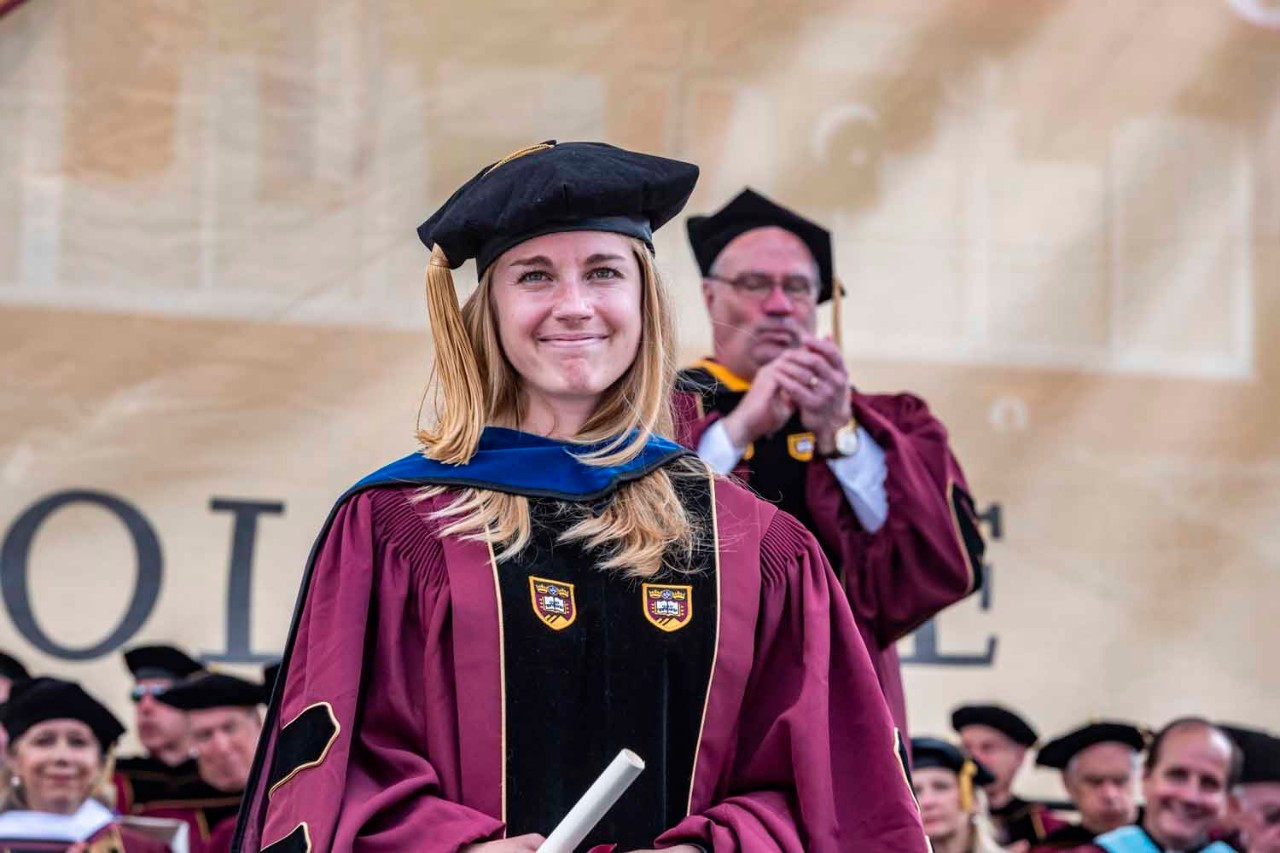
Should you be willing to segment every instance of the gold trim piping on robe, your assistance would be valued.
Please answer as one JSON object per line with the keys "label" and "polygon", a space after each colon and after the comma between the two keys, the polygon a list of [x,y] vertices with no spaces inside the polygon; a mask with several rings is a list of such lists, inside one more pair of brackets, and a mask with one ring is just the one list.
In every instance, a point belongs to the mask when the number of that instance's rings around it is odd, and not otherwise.
{"label": "gold trim piping on robe", "polygon": [[[496,557],[493,550],[492,537],[485,537],[492,569],[493,587],[498,618],[498,646],[500,677],[500,730],[502,765],[500,769],[501,801],[501,821],[505,824],[507,820],[507,733],[506,688],[505,635],[504,615],[500,582]],[[504,829],[503,836],[507,835]]]}
{"label": "gold trim piping on robe", "polygon": [[716,621],[711,669],[707,679],[703,711],[690,776],[690,786],[686,809],[686,816],[691,813],[695,787],[698,777],[698,767],[716,671],[719,650],[722,618],[720,544],[715,474],[708,472],[714,553],[715,557]]}

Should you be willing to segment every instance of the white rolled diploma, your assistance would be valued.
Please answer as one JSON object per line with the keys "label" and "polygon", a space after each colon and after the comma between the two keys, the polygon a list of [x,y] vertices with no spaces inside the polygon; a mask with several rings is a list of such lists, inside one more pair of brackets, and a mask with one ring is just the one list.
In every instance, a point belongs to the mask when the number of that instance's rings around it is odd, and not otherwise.
{"label": "white rolled diploma", "polygon": [[623,749],[571,809],[547,839],[538,849],[538,853],[572,853],[646,767],[644,761],[632,751]]}

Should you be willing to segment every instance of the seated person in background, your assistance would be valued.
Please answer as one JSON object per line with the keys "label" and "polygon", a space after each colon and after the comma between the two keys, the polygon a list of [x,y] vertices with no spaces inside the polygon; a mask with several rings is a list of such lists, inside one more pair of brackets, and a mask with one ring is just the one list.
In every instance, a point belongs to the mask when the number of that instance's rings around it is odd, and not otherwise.
{"label": "seated person in background", "polygon": [[1042,804],[1023,800],[1012,792],[1013,783],[1023,765],[1027,751],[1037,742],[1037,733],[1021,716],[1005,707],[993,704],[975,705],[961,706],[953,711],[951,721],[954,730],[959,734],[966,752],[990,771],[995,780],[985,787],[991,820],[1000,843],[1019,853],[1023,853],[1046,838],[1052,832],[1066,825],[1064,821],[1051,815]]}
{"label": "seated person in background", "polygon": [[192,853],[226,853],[230,848],[242,794],[247,783],[262,723],[260,707],[266,700],[263,685],[221,673],[198,676],[161,694],[161,701],[188,714],[191,741],[200,778],[181,792],[184,805],[175,813],[166,813],[153,807],[147,810],[148,815],[180,817],[193,824]]}
{"label": "seated person in background", "polygon": [[1142,782],[1145,808],[1138,822],[1101,835],[1092,842],[1073,849],[1079,853],[1231,853],[1232,848],[1224,842],[1211,840],[1211,833],[1219,826],[1228,809],[1228,793],[1240,775],[1241,759],[1239,747],[1220,729],[1202,718],[1180,718],[1168,724],[1155,737],[1149,749]]}
{"label": "seated person in background", "polygon": [[1239,782],[1234,791],[1233,823],[1237,833],[1237,849],[1250,853],[1280,853],[1280,738],[1266,732],[1233,726],[1222,726],[1243,752],[1243,768]]}
{"label": "seated person in background", "polygon": [[109,792],[110,751],[125,729],[109,710],[74,683],[51,678],[37,678],[18,684],[0,713],[0,722],[10,734],[9,767],[11,778],[0,780],[4,786],[0,830],[0,849],[28,851],[72,849],[89,853],[160,853],[171,850],[167,845],[121,826],[110,809],[93,795]]}
{"label": "seated person in background", "polygon": [[175,647],[164,645],[149,645],[133,648],[122,656],[134,680],[130,696],[135,705],[136,733],[144,751],[142,755],[124,757],[117,760],[115,784],[117,792],[116,809],[123,814],[130,814],[152,802],[172,801],[178,791],[197,779],[196,765],[191,755],[186,714],[160,702],[158,696],[186,677],[203,670],[202,665]]}
{"label": "seated person in background", "polygon": [[939,739],[920,737],[910,739],[913,762],[912,780],[924,827],[934,853],[997,853],[1003,849],[995,841],[986,814],[985,797],[979,788],[994,781],[994,777],[981,765],[964,755],[959,748]]}
{"label": "seated person in background", "polygon": [[1037,756],[1037,765],[1062,771],[1063,785],[1080,814],[1080,822],[1052,831],[1036,851],[1069,849],[1092,841],[1098,836],[1137,821],[1139,812],[1137,799],[1142,753],[1146,745],[1147,733],[1141,728],[1122,722],[1102,721],[1083,726],[1044,745]]}

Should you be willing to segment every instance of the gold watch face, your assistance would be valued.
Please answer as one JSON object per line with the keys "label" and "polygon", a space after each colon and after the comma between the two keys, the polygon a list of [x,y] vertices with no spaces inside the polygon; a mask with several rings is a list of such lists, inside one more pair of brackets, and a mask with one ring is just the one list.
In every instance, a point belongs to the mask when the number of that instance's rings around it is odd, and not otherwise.
{"label": "gold watch face", "polygon": [[836,433],[835,438],[836,452],[842,456],[847,456],[851,455],[856,451],[858,444],[858,437],[856,431],[850,427],[844,427]]}

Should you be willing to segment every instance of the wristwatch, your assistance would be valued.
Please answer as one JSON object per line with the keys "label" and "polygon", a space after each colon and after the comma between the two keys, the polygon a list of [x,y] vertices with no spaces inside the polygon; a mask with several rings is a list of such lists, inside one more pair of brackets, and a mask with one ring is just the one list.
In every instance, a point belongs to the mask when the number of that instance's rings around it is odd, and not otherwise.
{"label": "wristwatch", "polygon": [[821,454],[823,458],[829,459],[834,458],[842,458],[852,456],[857,451],[859,443],[856,420],[851,420],[834,433],[834,450],[827,454]]}

